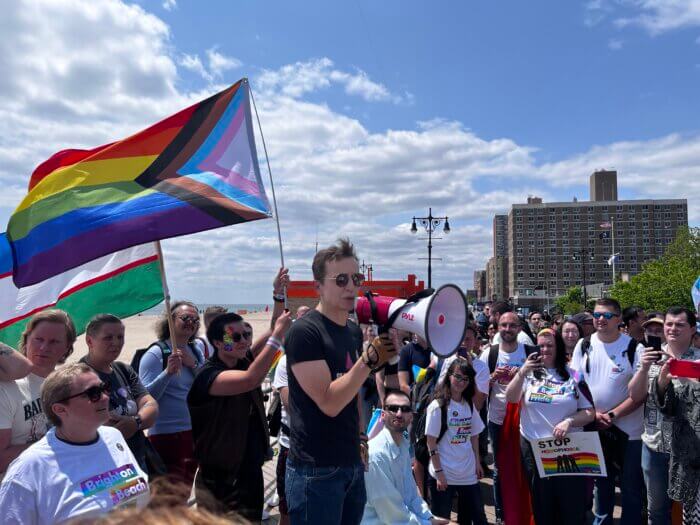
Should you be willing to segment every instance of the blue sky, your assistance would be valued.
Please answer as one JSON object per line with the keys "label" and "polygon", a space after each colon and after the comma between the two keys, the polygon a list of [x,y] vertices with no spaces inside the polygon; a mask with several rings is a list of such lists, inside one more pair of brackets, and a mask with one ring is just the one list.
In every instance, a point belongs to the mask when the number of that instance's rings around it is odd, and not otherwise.
{"label": "blue sky", "polygon": [[[453,233],[436,244],[434,280],[471,287],[473,270],[482,268],[491,253],[491,217],[534,193],[549,201],[587,198],[589,173],[599,168],[617,168],[622,198],[689,198],[690,224],[700,224],[700,104],[700,0],[593,0],[581,2],[426,2],[402,1],[302,2],[157,0],[128,3],[115,0],[35,1],[3,1],[5,43],[0,43],[0,116],[0,180],[8,190],[0,198],[0,220],[4,223],[21,196],[31,169],[56,150],[68,147],[90,147],[125,136],[247,75],[255,90],[275,176],[287,258],[294,278],[307,279],[316,239],[324,246],[343,233],[356,242],[361,258],[373,262],[376,278],[397,278],[413,272],[425,278],[424,243],[407,233],[412,215],[424,215],[430,205],[438,215],[450,214]],[[266,302],[276,262],[276,235],[271,221],[201,234],[165,242],[166,262],[174,294],[203,302]]]}

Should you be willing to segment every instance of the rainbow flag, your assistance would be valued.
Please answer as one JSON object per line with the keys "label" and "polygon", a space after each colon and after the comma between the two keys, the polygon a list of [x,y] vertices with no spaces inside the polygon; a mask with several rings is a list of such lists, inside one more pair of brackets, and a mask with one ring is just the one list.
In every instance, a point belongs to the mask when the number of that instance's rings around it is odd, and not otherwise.
{"label": "rainbow flag", "polygon": [[133,246],[153,241],[269,217],[271,212],[260,175],[251,120],[248,81],[244,79],[234,85],[128,138],[90,150],[63,150],[38,167],[32,176],[29,192],[10,218],[7,233],[12,250],[14,283],[20,288],[37,283],[94,259]]}
{"label": "rainbow flag", "polygon": [[587,452],[579,452],[559,457],[554,457],[542,458],[542,465],[546,475],[566,473],[575,474],[587,474],[592,475],[597,474],[601,474],[601,467],[599,459],[596,454]]}
{"label": "rainbow flag", "polygon": [[121,318],[130,317],[163,301],[163,290],[157,254],[153,243],[129,248],[97,259],[34,285],[19,289],[14,284],[12,278],[12,259],[9,246],[4,233],[0,233],[0,341],[16,348],[21,334],[30,317],[35,313],[48,308],[59,308],[65,310],[72,317],[78,333],[82,333],[88,321],[97,313],[111,313]]}

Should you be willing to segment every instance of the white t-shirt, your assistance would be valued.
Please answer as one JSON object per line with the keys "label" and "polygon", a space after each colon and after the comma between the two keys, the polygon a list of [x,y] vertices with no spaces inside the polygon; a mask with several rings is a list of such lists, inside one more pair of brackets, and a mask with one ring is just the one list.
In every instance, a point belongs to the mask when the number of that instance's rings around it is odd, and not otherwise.
{"label": "white t-shirt", "polygon": [[[581,347],[583,340],[579,341],[574,350],[572,360],[570,364],[571,368],[577,371],[580,377],[584,378],[590,389],[597,412],[605,413],[615,408],[629,396],[629,383],[639,365],[639,361],[644,351],[643,345],[639,344],[636,349],[633,363],[631,366],[627,353],[627,348],[631,338],[622,333],[614,343],[602,343],[595,332],[590,338],[590,346],[587,358],[582,357]],[[643,420],[644,406],[640,407],[628,415],[613,420],[613,424],[626,433],[631,440],[639,440],[644,429]],[[586,371],[586,358],[589,362],[590,373]]]}
{"label": "white t-shirt", "polygon": [[[530,337],[526,333],[521,330],[517,336],[517,343],[524,345],[534,345],[534,344]],[[494,336],[492,343],[493,345],[500,344],[501,340],[500,333],[497,332]]]}
{"label": "white t-shirt", "polygon": [[0,505],[3,523],[7,525],[29,525],[60,524],[78,517],[98,516],[106,513],[116,506],[127,505],[145,506],[149,499],[148,477],[141,469],[118,429],[103,426],[98,429],[99,438],[95,443],[86,445],[72,445],[59,440],[55,435],[55,429],[51,429],[46,436],[23,452],[10,466],[0,487]]}
{"label": "white t-shirt", "polygon": [[40,396],[41,387],[45,379],[31,372],[28,376],[14,381],[0,382],[0,429],[12,429],[10,445],[22,445],[35,443],[45,435],[49,426],[41,405]]}
{"label": "white t-shirt", "polygon": [[[533,374],[529,374],[523,382],[523,394],[520,415],[520,432],[526,439],[538,439],[552,437],[554,427],[566,418],[573,415],[579,410],[591,407],[591,403],[579,392],[578,384],[572,375],[565,382],[555,369],[545,369],[542,379],[537,379]],[[581,427],[571,427],[568,432],[582,431]]]}
{"label": "white t-shirt", "polygon": [[[473,414],[469,403],[450,400],[447,415],[447,429],[443,437],[438,443],[438,449],[441,463],[448,485],[472,485],[478,482],[476,474],[475,458],[471,443],[471,437],[480,433],[484,430],[484,425],[478,413]],[[441,420],[441,411],[437,400],[433,400],[426,409],[426,435],[438,438],[440,434]],[[429,472],[432,477],[438,479],[431,460],[429,467]]]}
{"label": "white t-shirt", "polygon": [[[477,357],[472,359],[472,366],[475,372],[475,381],[477,389],[482,393],[488,395],[489,391],[489,385],[490,375],[487,364],[482,361]],[[443,383],[450,365],[460,355],[454,354],[444,360],[437,383],[438,384]]]}
{"label": "white t-shirt", "polygon": [[[286,355],[282,355],[277,365],[274,375],[272,386],[277,389],[288,387],[287,364],[287,359]],[[290,448],[289,436],[280,427],[279,440],[280,445],[286,448]],[[281,422],[289,428],[289,415],[283,403],[281,409]]]}
{"label": "white t-shirt", "polygon": [[[510,380],[501,379],[492,384],[490,389],[489,400],[488,417],[489,421],[499,425],[503,424],[506,411],[506,390]],[[523,344],[519,343],[515,351],[511,353],[505,352],[499,348],[498,357],[496,363],[496,368],[503,367],[507,367],[511,368],[514,375],[520,367],[524,364],[526,357],[525,349]],[[488,363],[489,351],[485,351],[480,355],[479,359],[485,363],[488,371]]]}

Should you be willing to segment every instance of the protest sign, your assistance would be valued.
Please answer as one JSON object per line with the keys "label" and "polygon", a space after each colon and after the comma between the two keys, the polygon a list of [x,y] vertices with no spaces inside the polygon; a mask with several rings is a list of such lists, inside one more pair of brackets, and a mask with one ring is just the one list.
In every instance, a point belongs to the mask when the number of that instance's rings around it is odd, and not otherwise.
{"label": "protest sign", "polygon": [[530,440],[540,477],[560,476],[571,475],[598,476],[606,477],[605,463],[598,432],[579,432],[569,434],[560,439],[551,438],[537,439]]}

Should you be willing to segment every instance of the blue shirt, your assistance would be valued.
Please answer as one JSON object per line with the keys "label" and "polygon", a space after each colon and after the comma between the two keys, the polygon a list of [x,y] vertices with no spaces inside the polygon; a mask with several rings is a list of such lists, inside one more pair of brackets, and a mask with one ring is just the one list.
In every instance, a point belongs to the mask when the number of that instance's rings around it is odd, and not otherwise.
{"label": "blue shirt", "polygon": [[369,470],[365,474],[367,501],[361,523],[366,525],[385,524],[411,524],[430,525],[433,516],[426,502],[420,497],[411,468],[411,457],[408,440],[404,439],[397,445],[388,429],[384,428],[375,438],[369,441]]}
{"label": "blue shirt", "polygon": [[[144,353],[139,366],[139,375],[144,386],[159,403],[159,413],[156,421],[149,431],[149,435],[166,434],[191,430],[191,422],[187,402],[187,397],[197,371],[204,361],[203,353],[199,342],[196,340],[188,345],[189,349],[196,352],[195,357],[198,363],[195,370],[182,365],[180,374],[169,374],[163,368],[162,350],[154,344]],[[170,341],[165,342],[171,347]]]}

